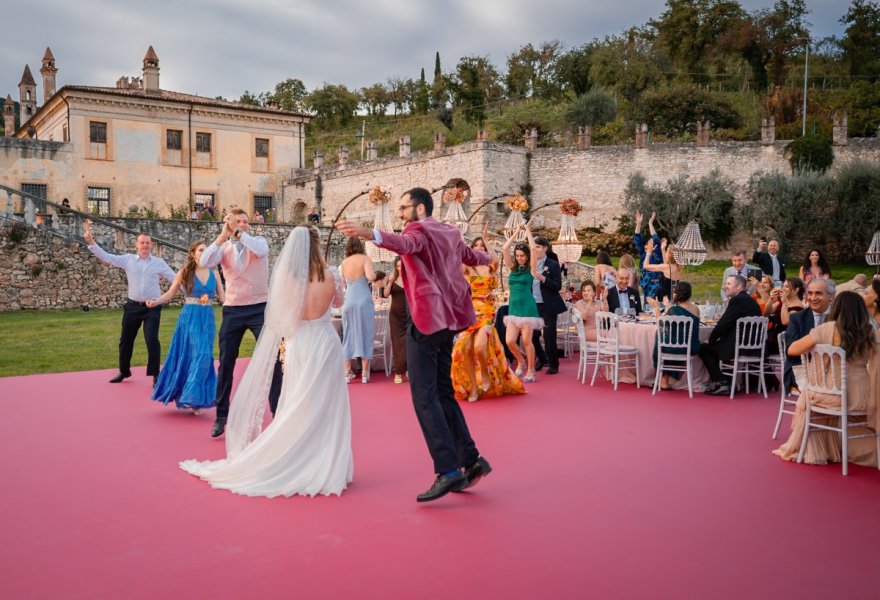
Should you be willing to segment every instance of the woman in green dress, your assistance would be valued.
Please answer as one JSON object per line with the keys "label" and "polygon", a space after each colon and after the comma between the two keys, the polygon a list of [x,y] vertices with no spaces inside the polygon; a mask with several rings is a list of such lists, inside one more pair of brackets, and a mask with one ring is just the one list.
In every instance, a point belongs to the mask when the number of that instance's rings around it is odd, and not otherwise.
{"label": "woman in green dress", "polygon": [[[665,316],[689,316],[693,321],[691,330],[690,349],[692,357],[698,355],[700,347],[699,332],[700,325],[699,308],[691,302],[692,292],[691,284],[680,280],[675,286],[672,292],[672,303],[665,312]],[[663,371],[660,383],[660,389],[666,390],[671,388],[670,378],[677,380],[681,378],[682,372],[678,371]],[[652,307],[656,317],[661,316],[662,309],[656,298],[650,297],[646,299]],[[669,349],[667,353],[686,355],[685,349]],[[655,369],[658,361],[656,344],[653,353],[653,360]]]}
{"label": "woman in green dress", "polygon": [[523,376],[523,358],[519,346],[518,339],[521,335],[526,357],[526,370],[522,382],[535,382],[535,350],[532,340],[533,329],[543,329],[544,323],[539,314],[533,293],[533,283],[537,265],[537,257],[529,250],[535,241],[527,224],[526,231],[529,244],[520,243],[513,246],[522,225],[520,225],[503,246],[502,251],[506,267],[510,270],[509,281],[509,313],[503,318],[506,329],[506,343],[517,363],[515,375]]}

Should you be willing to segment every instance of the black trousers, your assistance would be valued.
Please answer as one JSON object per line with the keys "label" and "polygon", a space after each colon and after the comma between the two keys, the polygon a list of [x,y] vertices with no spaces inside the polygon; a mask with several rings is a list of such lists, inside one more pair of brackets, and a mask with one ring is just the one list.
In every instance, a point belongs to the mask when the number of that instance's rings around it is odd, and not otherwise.
{"label": "black trousers", "polygon": [[[235,364],[239,354],[241,342],[246,331],[251,331],[256,339],[260,336],[264,321],[265,302],[259,304],[240,306],[224,306],[222,323],[219,334],[219,346],[220,352],[217,382],[217,406],[216,415],[218,419],[228,417]],[[269,397],[270,408],[274,416],[281,390],[282,376],[281,362],[276,362]]]}
{"label": "black trousers", "polygon": [[502,305],[496,309],[495,321],[494,325],[498,333],[502,347],[508,362],[512,363],[515,358],[509,349],[506,342],[506,327],[504,323],[504,317],[509,314],[509,309],[508,305]]}
{"label": "black trousers", "polygon": [[434,473],[441,474],[472,464],[478,457],[478,452],[469,431],[459,404],[455,399],[451,379],[452,349],[455,332],[445,329],[428,335],[421,333],[415,325],[410,325],[407,338],[407,362],[412,399],[417,418],[434,464]]}
{"label": "black trousers", "polygon": [[161,314],[161,307],[148,308],[144,303],[136,302],[130,300],[124,305],[119,346],[119,372],[126,376],[131,376],[131,360],[134,343],[142,324],[148,353],[147,376],[154,376],[159,374],[161,349],[159,338],[159,330]]}
{"label": "black trousers", "polygon": [[701,345],[699,355],[705,366],[712,382],[729,382],[723,374],[720,368],[719,359],[719,348],[717,344],[711,344],[707,343]]}
{"label": "black trousers", "polygon": [[557,314],[548,314],[551,312],[545,308],[545,303],[541,303],[537,305],[539,314],[544,321],[543,337],[544,347],[541,344],[541,340],[542,332],[538,330],[533,331],[532,338],[537,360],[554,368],[558,369],[559,365],[557,346]]}

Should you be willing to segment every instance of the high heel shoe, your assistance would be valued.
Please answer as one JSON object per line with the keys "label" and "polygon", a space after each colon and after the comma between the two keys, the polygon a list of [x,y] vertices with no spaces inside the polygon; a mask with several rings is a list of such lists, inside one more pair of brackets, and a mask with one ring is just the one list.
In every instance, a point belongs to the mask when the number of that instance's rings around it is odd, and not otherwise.
{"label": "high heel shoe", "polygon": [[365,384],[369,382],[369,373],[366,373],[362,375],[361,381]]}
{"label": "high heel shoe", "polygon": [[355,375],[354,373],[350,371],[346,371],[345,375],[345,379],[347,384],[351,382]]}
{"label": "high heel shoe", "polygon": [[525,383],[528,383],[535,382],[535,373],[536,372],[532,371],[528,373],[527,373],[523,379],[521,380]]}
{"label": "high heel shoe", "polygon": [[488,392],[490,388],[490,384],[489,377],[487,376],[482,378],[481,388],[483,392]]}
{"label": "high heel shoe", "polygon": [[472,391],[468,398],[468,402],[476,402],[479,400],[479,396],[477,391],[476,390]]}

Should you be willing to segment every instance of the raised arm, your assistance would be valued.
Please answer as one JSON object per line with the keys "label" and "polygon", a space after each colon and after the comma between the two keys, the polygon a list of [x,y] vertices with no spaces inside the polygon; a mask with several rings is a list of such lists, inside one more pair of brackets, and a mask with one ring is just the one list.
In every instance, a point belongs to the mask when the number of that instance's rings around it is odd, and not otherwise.
{"label": "raised arm", "polygon": [[502,248],[502,253],[505,265],[509,270],[513,270],[515,263],[514,257],[511,248],[514,244],[516,238],[521,227],[521,223],[506,241]]}
{"label": "raised arm", "polygon": [[101,261],[118,268],[125,268],[127,260],[126,255],[112,255],[103,250],[93,239],[90,232],[87,232],[84,237],[88,244],[88,250],[97,258]]}
{"label": "raised arm", "polygon": [[542,274],[538,272],[538,261],[536,253],[532,250],[535,245],[534,238],[529,225],[528,222],[525,227],[528,242],[530,250],[529,257],[530,255],[530,269],[533,277],[542,283],[546,279]]}
{"label": "raised arm", "polygon": [[269,252],[269,245],[265,238],[260,236],[253,236],[245,232],[241,232],[239,239],[243,245],[257,256],[261,258],[267,256]]}

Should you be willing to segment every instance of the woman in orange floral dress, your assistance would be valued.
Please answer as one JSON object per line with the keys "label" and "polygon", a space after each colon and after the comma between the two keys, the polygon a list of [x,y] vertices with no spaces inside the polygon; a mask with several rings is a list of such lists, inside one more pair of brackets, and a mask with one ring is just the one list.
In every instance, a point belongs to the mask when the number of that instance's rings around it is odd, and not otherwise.
{"label": "woman in orange floral dress", "polygon": [[[494,325],[495,311],[494,294],[497,283],[497,260],[489,266],[464,267],[464,273],[471,287],[473,304],[476,315],[476,323],[460,334],[454,346],[452,360],[452,382],[457,400],[475,402],[480,398],[525,392],[522,382],[508,366],[500,339]],[[495,254],[488,242],[486,225],[483,234],[471,243],[472,248]]]}

